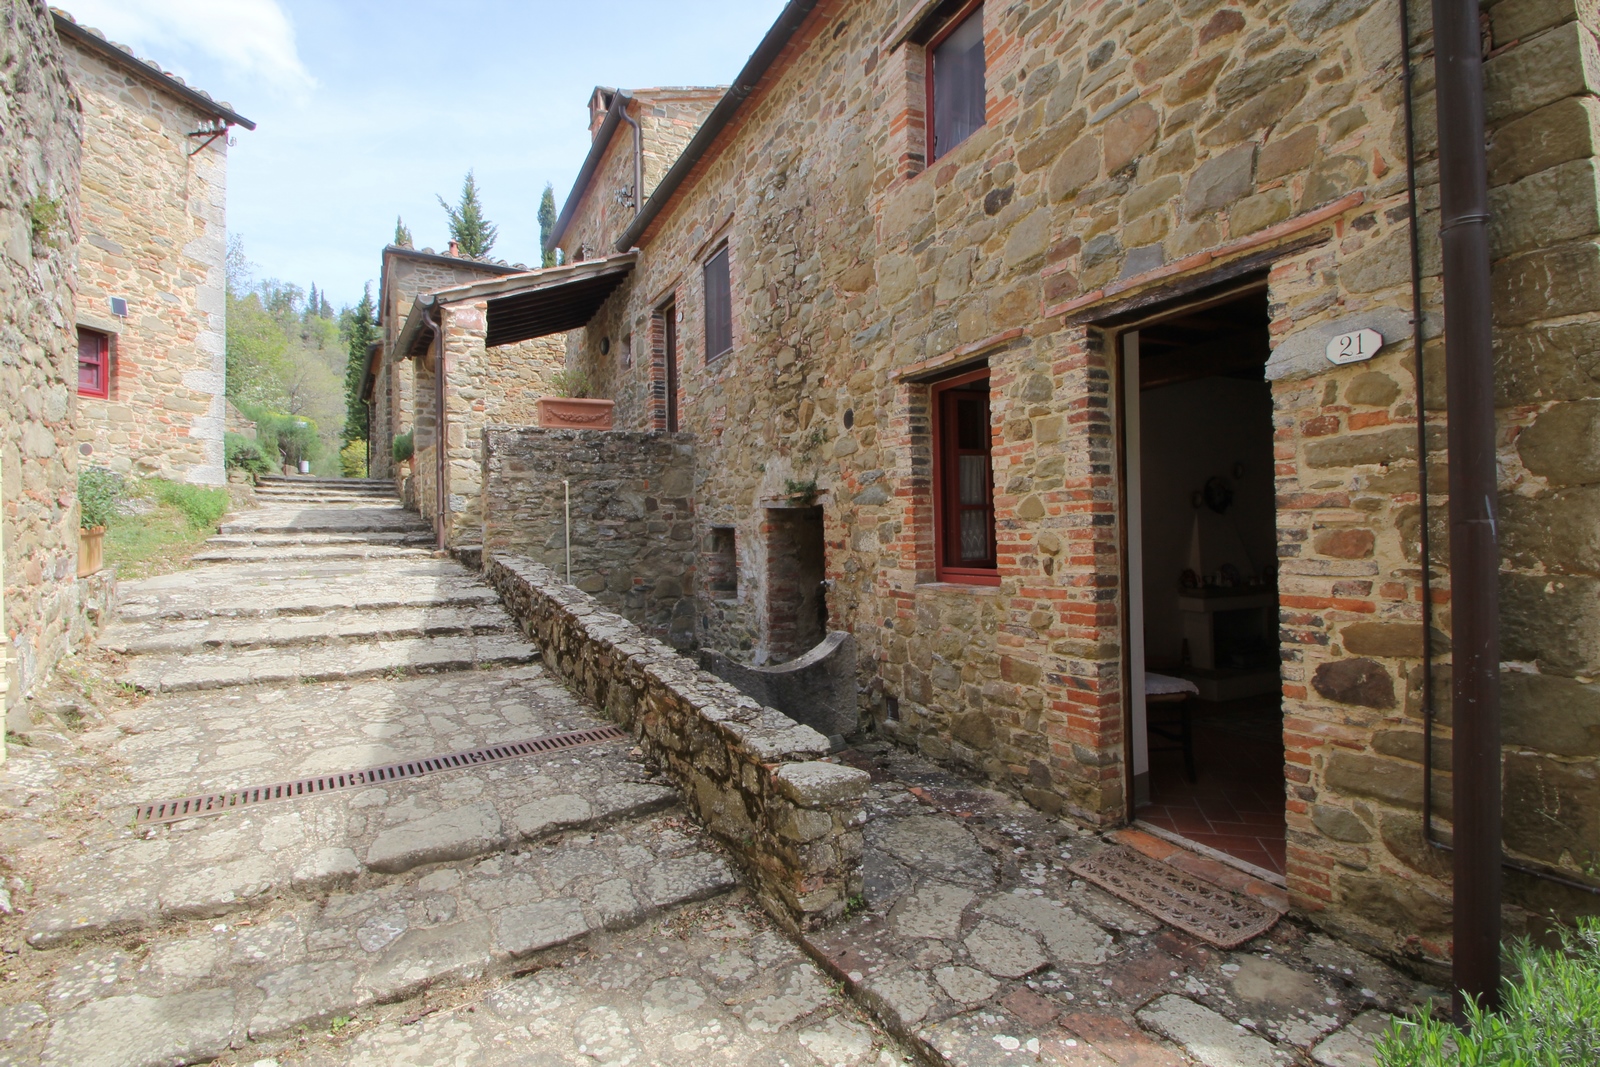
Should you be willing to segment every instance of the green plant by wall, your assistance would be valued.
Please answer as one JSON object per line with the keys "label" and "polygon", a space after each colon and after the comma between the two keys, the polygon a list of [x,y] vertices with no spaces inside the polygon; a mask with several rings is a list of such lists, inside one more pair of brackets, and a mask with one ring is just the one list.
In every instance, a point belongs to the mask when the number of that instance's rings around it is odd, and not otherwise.
{"label": "green plant by wall", "polygon": [[215,527],[227,512],[231,502],[227,489],[210,488],[184,483],[171,482],[164,479],[151,479],[146,483],[152,496],[160,503],[175,508],[186,516],[191,525],[196,528]]}
{"label": "green plant by wall", "polygon": [[1580,917],[1576,931],[1563,931],[1561,950],[1550,950],[1519,943],[1510,950],[1513,975],[1503,982],[1502,1011],[1494,1016],[1470,1006],[1468,1024],[1464,1029],[1428,1016],[1395,1023],[1377,1046],[1378,1067],[1585,1067],[1600,1063],[1600,917]]}
{"label": "green plant by wall", "polygon": [[550,386],[556,396],[571,398],[588,398],[592,396],[592,386],[586,374],[581,370],[572,370],[564,369],[553,374],[550,378]]}
{"label": "green plant by wall", "polygon": [[42,189],[25,203],[27,213],[29,217],[32,238],[35,245],[49,246],[51,235],[61,220],[63,213],[63,203],[61,199],[48,197]]}
{"label": "green plant by wall", "polygon": [[124,484],[122,476],[105,468],[93,466],[80,467],[78,478],[78,494],[80,509],[80,528],[87,529],[109,525],[119,511],[119,506],[124,493]]}
{"label": "green plant by wall", "polygon": [[815,503],[820,491],[815,478],[802,480],[786,479],[785,484],[785,495],[793,503],[799,506],[808,507]]}
{"label": "green plant by wall", "polygon": [[414,452],[414,431],[408,431],[395,437],[392,444],[392,454],[395,464],[403,463],[412,459]]}
{"label": "green plant by wall", "polygon": [[273,466],[262,453],[256,442],[241,434],[228,432],[225,435],[225,462],[228,469],[242,470],[252,475],[267,474],[273,472]]}
{"label": "green plant by wall", "polygon": [[362,478],[367,476],[368,451],[366,442],[362,440],[352,440],[340,451],[340,461],[341,471],[344,476],[350,478]]}

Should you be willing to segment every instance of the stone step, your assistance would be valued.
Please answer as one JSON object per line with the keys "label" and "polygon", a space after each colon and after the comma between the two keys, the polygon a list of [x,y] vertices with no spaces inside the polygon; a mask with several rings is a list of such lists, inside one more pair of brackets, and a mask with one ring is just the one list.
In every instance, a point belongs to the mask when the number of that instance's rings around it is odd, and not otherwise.
{"label": "stone step", "polygon": [[401,608],[456,607],[499,604],[496,592],[453,560],[430,557],[381,560],[320,560],[297,565],[286,562],[224,564],[128,583],[120,591],[119,616],[125,621],[148,621],[157,619],[266,618],[288,615],[318,615],[337,610],[377,610]]}
{"label": "stone step", "polygon": [[334,507],[401,506],[401,502],[392,495],[367,494],[355,495],[262,494],[258,492],[258,504],[263,507]]}
{"label": "stone step", "polygon": [[318,500],[389,501],[398,501],[397,494],[390,488],[376,488],[359,490],[347,489],[305,489],[290,487],[264,487],[256,490],[257,498],[263,500],[304,499]]}
{"label": "stone step", "polygon": [[515,632],[501,632],[474,636],[402,638],[353,644],[272,647],[140,656],[131,661],[119,681],[146,692],[166,692],[278,683],[311,682],[362,678],[380,675],[467,670],[529,662],[539,650]]}
{"label": "stone step", "polygon": [[169,619],[114,624],[102,633],[100,646],[125,655],[181,654],[185,652],[231,650],[450,635],[514,634],[514,623],[500,605],[478,606],[413,607],[366,611],[334,611],[319,615],[284,615],[267,619],[237,618]]}
{"label": "stone step", "polygon": [[144,1067],[205,1061],[249,1040],[265,1040],[351,1014],[369,1005],[404,1000],[428,990],[571,958],[573,943],[602,931],[627,929],[660,912],[725,894],[735,886],[732,868],[679,816],[661,816],[600,835],[575,834],[480,861],[446,863],[398,878],[379,890],[356,887],[262,915],[248,926],[205,922],[169,928],[162,942],[139,960],[119,947],[94,947],[62,961],[59,971],[78,995],[52,999],[37,1061],[49,1067]]}
{"label": "stone step", "polygon": [[355,541],[349,543],[312,545],[294,542],[285,542],[275,546],[254,546],[216,549],[191,556],[191,563],[255,563],[273,561],[290,561],[352,559],[423,559],[432,558],[434,550],[430,545],[376,545]]}
{"label": "stone step", "polygon": [[223,534],[278,533],[302,533],[429,532],[432,528],[414,513],[397,505],[389,507],[372,506],[345,508],[265,508],[245,513],[221,525],[219,532]]}
{"label": "stone step", "polygon": [[362,488],[369,487],[383,487],[393,490],[395,484],[388,479],[376,478],[341,478],[304,475],[278,475],[271,474],[259,476],[256,487],[296,486],[308,487],[317,486]]}
{"label": "stone step", "polygon": [[[129,769],[126,775],[110,775],[76,853],[39,884],[26,902],[25,935],[36,948],[133,931],[178,920],[258,911],[278,901],[312,897],[340,888],[378,891],[415,867],[487,856],[565,831],[588,832],[642,817],[678,803],[676,791],[642,765],[630,740],[619,740],[290,799],[263,802],[212,816],[165,824],[132,825],[138,805],[369,768],[603,725],[552,684],[538,667],[503,671],[337,685],[181,694],[148,700],[115,748],[111,765]],[[335,722],[328,708],[349,707]]]}
{"label": "stone step", "polygon": [[220,548],[266,547],[300,545],[315,546],[350,545],[374,545],[379,544],[432,546],[435,540],[432,530],[410,532],[394,531],[362,534],[350,533],[312,533],[302,534],[275,532],[218,535],[207,539],[206,544]]}

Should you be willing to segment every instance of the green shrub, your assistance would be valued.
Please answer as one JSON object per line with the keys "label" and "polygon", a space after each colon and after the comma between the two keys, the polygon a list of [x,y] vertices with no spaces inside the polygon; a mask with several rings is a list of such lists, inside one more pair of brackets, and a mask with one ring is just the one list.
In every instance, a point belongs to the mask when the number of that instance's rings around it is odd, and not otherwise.
{"label": "green shrub", "polygon": [[264,411],[256,419],[259,447],[267,461],[275,467],[280,463],[296,467],[303,460],[314,462],[320,458],[323,448],[315,422],[307,417]]}
{"label": "green shrub", "polygon": [[414,431],[408,431],[393,438],[392,451],[394,462],[398,464],[412,459],[414,454]]}
{"label": "green shrub", "polygon": [[572,398],[590,398],[593,388],[586,374],[580,370],[568,370],[564,369],[552,375],[549,383],[557,396]]}
{"label": "green shrub", "polygon": [[253,475],[270,474],[274,469],[255,441],[241,434],[229,432],[225,434],[225,455],[227,468],[242,470]]}
{"label": "green shrub", "polygon": [[340,452],[340,465],[343,476],[351,478],[365,477],[367,473],[367,443],[363,440],[351,440]]}
{"label": "green shrub", "polygon": [[1426,1016],[1394,1024],[1377,1045],[1379,1067],[1583,1067],[1600,1063],[1600,917],[1580,917],[1576,932],[1562,932],[1562,950],[1549,950],[1520,943],[1510,950],[1514,973],[1504,981],[1501,1013],[1491,1016],[1471,1006],[1466,1029]]}
{"label": "green shrub", "polygon": [[122,476],[105,468],[94,466],[85,466],[80,469],[78,476],[78,495],[80,507],[80,527],[84,529],[109,525],[114,517],[118,514],[120,502],[124,494],[124,485]]}
{"label": "green shrub", "polygon": [[227,512],[231,502],[228,490],[173,482],[162,479],[151,479],[148,484],[151,493],[158,502],[172,507],[183,513],[194,528],[214,527]]}

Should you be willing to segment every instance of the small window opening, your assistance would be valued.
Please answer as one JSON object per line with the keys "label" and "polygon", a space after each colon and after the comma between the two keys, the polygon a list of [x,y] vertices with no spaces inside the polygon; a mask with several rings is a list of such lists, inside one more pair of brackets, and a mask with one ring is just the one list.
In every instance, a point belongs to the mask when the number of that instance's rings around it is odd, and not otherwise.
{"label": "small window opening", "polygon": [[926,49],[930,160],[944,155],[984,125],[986,120],[986,60],[984,48],[983,7],[980,3],[968,13],[953,20],[951,24],[932,39]]}
{"label": "small window opening", "polygon": [[706,358],[708,362],[730,351],[733,345],[732,333],[731,293],[728,246],[724,244],[704,265],[704,282],[706,319],[705,328]]}
{"label": "small window opening", "polygon": [[935,524],[938,580],[998,585],[989,389],[989,373],[986,367],[937,383],[932,387],[935,470]]}
{"label": "small window opening", "polygon": [[78,387],[80,396],[106,398],[109,394],[110,363],[109,354],[109,334],[81,327],[78,332]]}
{"label": "small window opening", "polygon": [[735,597],[738,591],[738,573],[736,531],[734,527],[713,527],[710,531],[708,549],[705,565],[710,592],[718,599],[727,599]]}

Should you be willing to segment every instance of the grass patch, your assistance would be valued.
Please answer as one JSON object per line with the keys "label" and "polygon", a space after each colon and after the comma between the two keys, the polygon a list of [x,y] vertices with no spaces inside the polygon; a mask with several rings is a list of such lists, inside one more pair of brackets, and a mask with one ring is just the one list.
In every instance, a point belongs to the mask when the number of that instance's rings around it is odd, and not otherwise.
{"label": "grass patch", "polygon": [[127,489],[127,497],[107,524],[104,545],[105,563],[116,567],[119,579],[135,580],[180,570],[214,532],[231,504],[228,491],[150,478]]}
{"label": "grass patch", "polygon": [[1511,948],[1512,975],[1504,980],[1501,1013],[1490,1016],[1472,1007],[1466,1029],[1425,1016],[1396,1024],[1379,1042],[1377,1059],[1380,1067],[1575,1067],[1600,1063],[1600,917],[1579,917],[1576,931],[1563,931],[1561,950],[1535,948],[1524,942]]}

